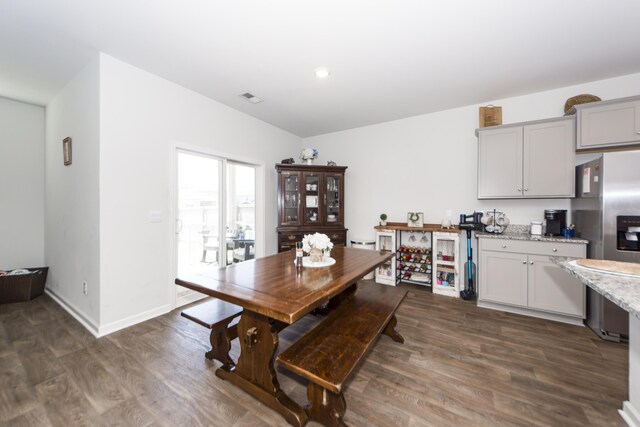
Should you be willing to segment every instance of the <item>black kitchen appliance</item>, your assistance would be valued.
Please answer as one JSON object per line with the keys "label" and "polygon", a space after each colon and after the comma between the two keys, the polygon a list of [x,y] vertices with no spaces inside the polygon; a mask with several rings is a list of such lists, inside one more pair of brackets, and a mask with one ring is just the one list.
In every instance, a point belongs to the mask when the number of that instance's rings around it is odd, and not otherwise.
{"label": "black kitchen appliance", "polygon": [[622,216],[617,216],[617,237],[616,246],[618,251],[629,251],[640,252],[640,216],[634,216],[624,215]]}
{"label": "black kitchen appliance", "polygon": [[546,229],[545,236],[562,236],[562,230],[566,228],[566,218],[567,210],[560,210],[550,209],[544,211],[544,215],[546,220]]}

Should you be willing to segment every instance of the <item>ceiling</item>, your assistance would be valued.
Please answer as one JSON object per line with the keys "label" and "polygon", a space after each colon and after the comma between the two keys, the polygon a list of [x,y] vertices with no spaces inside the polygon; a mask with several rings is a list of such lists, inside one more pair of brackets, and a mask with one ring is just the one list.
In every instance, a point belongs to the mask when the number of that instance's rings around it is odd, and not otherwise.
{"label": "ceiling", "polygon": [[[302,137],[312,136],[462,106],[632,73],[640,72],[640,0],[563,0],[510,1],[502,0],[395,0],[234,0],[0,0],[0,96],[45,105],[100,51],[155,74]],[[328,79],[317,80],[313,70],[324,65],[332,72]],[[249,92],[265,100],[255,105],[237,95]]]}

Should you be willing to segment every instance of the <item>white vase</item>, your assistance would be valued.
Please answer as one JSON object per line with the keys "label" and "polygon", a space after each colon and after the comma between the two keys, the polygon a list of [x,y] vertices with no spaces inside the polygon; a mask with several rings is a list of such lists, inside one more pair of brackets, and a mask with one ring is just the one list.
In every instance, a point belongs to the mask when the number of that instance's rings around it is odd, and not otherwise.
{"label": "white vase", "polygon": [[306,159],[306,164],[308,165],[312,165],[313,163],[313,159]]}

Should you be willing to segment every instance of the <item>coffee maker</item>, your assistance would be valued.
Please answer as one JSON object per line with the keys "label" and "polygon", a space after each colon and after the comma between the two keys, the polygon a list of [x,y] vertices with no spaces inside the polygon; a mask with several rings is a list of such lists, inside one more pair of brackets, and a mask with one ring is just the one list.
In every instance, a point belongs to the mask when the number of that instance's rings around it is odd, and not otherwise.
{"label": "coffee maker", "polygon": [[546,227],[545,236],[558,236],[562,235],[562,230],[566,228],[566,218],[567,210],[559,210],[552,209],[544,211],[544,215],[546,220]]}

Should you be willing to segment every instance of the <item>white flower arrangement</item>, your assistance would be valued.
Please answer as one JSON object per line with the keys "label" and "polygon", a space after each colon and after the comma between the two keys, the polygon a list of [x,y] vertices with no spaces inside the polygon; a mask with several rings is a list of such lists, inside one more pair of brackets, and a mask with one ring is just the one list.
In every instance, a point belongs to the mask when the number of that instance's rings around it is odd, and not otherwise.
{"label": "white flower arrangement", "polygon": [[313,248],[318,249],[324,251],[330,251],[334,246],[327,235],[319,233],[305,235],[302,241],[303,245],[303,252],[309,253]]}
{"label": "white flower arrangement", "polygon": [[300,158],[301,160],[305,160],[316,159],[318,156],[318,150],[314,148],[304,148],[300,154]]}

